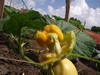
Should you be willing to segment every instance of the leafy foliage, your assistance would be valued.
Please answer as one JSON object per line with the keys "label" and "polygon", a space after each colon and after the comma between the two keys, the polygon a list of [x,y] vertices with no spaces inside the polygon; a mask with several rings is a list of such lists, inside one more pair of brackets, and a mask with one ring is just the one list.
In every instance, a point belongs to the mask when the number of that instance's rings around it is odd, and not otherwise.
{"label": "leafy foliage", "polygon": [[14,15],[13,14],[5,27],[5,31],[8,33],[12,33],[14,35],[20,35],[18,34],[22,31],[21,30],[23,27],[36,28],[36,29],[44,27],[41,25],[45,25],[45,23],[41,22],[35,21],[35,19],[40,17],[40,16],[39,12],[35,11],[31,11],[27,13],[22,13]]}
{"label": "leafy foliage", "polygon": [[47,25],[48,24],[52,24],[53,23],[51,19],[53,19],[48,15],[45,15],[41,16],[41,17],[36,19],[36,21],[43,22],[47,23],[45,24]]}
{"label": "leafy foliage", "polygon": [[10,18],[11,17],[7,17],[5,18],[0,20],[0,31],[4,31],[4,27],[7,22]]}
{"label": "leafy foliage", "polygon": [[31,28],[25,27],[23,27],[21,31],[21,36],[26,37],[27,37],[28,34],[32,33],[36,33],[36,30]]}
{"label": "leafy foliage", "polygon": [[83,30],[86,28],[81,24],[80,20],[79,20],[75,18],[71,17],[69,20],[69,24],[70,22],[73,26],[74,25],[79,28]]}
{"label": "leafy foliage", "polygon": [[[81,21],[76,18],[71,17],[69,20],[69,24],[70,23],[75,26],[79,28],[80,29],[84,30],[85,28],[81,23]],[[55,20],[64,20],[64,18],[54,15],[51,17],[54,17]]]}
{"label": "leafy foliage", "polygon": [[[73,53],[75,53],[75,54],[80,54],[80,55],[83,55],[83,56],[90,57],[92,56],[92,53],[93,53],[93,47],[94,47],[95,41],[89,35],[84,32],[81,31],[79,32],[79,30],[76,29],[76,27],[74,27],[73,25],[67,22],[64,21],[63,20],[60,20],[55,22],[57,26],[58,25],[65,35],[66,34],[66,32],[73,30],[75,32],[75,34],[77,34],[76,36],[76,45],[75,45],[75,48],[74,48]],[[78,32],[79,32],[79,33]],[[77,33],[78,33],[78,34]]]}
{"label": "leafy foliage", "polygon": [[21,13],[18,11],[18,10],[12,7],[5,5],[4,8],[4,13],[5,11],[4,17],[11,16],[15,14]]}
{"label": "leafy foliage", "polygon": [[[93,39],[87,34],[86,33],[76,29],[76,25],[77,25],[82,28],[82,26],[84,30],[84,27],[80,24],[82,23],[76,20],[69,20],[72,21],[71,24],[67,22],[64,21],[63,18],[56,16],[52,15],[56,18],[56,21],[52,22],[51,17],[49,15],[45,15],[43,16],[38,12],[33,10],[26,13],[17,13],[17,11],[16,10],[10,12],[10,9],[9,12],[10,18],[6,19],[8,18],[4,18],[3,20],[0,20],[1,28],[2,31],[4,27],[4,31],[6,31],[6,33],[11,33],[11,34],[19,36],[20,35],[24,35],[24,34],[26,35],[31,32],[35,32],[32,29],[36,30],[43,29],[45,25],[54,23],[55,24],[61,29],[65,36],[66,34],[66,32],[71,31],[71,30],[75,32],[76,36],[76,43],[75,47],[73,51],[73,53],[82,55],[87,57],[91,57],[93,52],[94,43],[95,43]],[[15,14],[11,15],[12,12],[16,13],[18,14]],[[75,24],[75,26],[73,25],[72,24]],[[5,27],[4,25],[5,23]],[[19,43],[20,45],[20,42]]]}
{"label": "leafy foliage", "polygon": [[63,20],[65,19],[58,16],[54,15],[51,16],[53,17],[57,20]]}
{"label": "leafy foliage", "polygon": [[97,33],[100,33],[100,27],[96,26],[92,26],[91,29],[91,31],[93,31]]}

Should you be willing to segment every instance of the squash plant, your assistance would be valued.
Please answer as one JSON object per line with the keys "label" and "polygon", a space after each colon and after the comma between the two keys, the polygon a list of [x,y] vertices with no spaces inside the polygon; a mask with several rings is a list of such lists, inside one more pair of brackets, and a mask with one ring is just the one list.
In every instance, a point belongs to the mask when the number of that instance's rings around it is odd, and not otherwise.
{"label": "squash plant", "polygon": [[[21,57],[26,59],[27,60],[32,61],[32,60],[25,56],[23,50],[23,46],[25,45],[25,41],[23,40],[22,36],[28,32],[25,33],[26,30],[27,32],[30,28],[31,31],[31,29],[35,29],[44,28],[42,27],[46,24],[44,22],[40,22],[35,20],[37,18],[41,17],[41,14],[39,12],[35,11],[31,11],[27,13],[22,13],[16,14],[11,16],[9,20],[6,24],[4,28],[4,31],[8,34],[10,34],[14,36],[13,38],[16,40],[18,46],[18,50],[17,51]],[[24,29],[24,33],[23,31]],[[17,36],[17,40],[16,38]]]}
{"label": "squash plant", "polygon": [[[74,33],[73,31],[67,32],[65,38],[62,32],[59,28],[59,27],[53,24],[49,24],[51,25],[46,25],[43,30],[38,31],[36,35],[36,39],[37,41],[40,45],[41,46],[47,46],[48,49],[43,52],[39,55],[39,61],[41,65],[43,65],[47,64],[48,66],[48,71],[47,75],[71,75],[75,74],[73,75],[78,75],[77,71],[75,67],[72,63],[72,62],[67,59],[66,56],[70,54],[72,51],[76,42],[76,38]],[[73,72],[70,71],[72,70]]]}
{"label": "squash plant", "polygon": [[[49,15],[45,15],[43,16],[38,12],[33,10],[25,13],[19,13],[11,15],[10,16],[5,18],[1,20],[0,21],[0,28],[1,26],[0,30],[3,31],[5,31],[6,34],[8,34],[12,35],[13,39],[15,39],[16,43],[17,43],[18,49],[16,51],[21,57],[29,61],[29,62],[33,62],[33,65],[38,67],[42,69],[43,69],[44,66],[48,65],[51,72],[51,74],[53,74],[51,66],[53,66],[52,63],[56,63],[58,61],[62,60],[63,58],[67,58],[72,59],[76,57],[78,57],[83,58],[88,60],[92,60],[96,62],[100,63],[100,61],[98,60],[93,59],[92,56],[93,51],[95,42],[89,35],[84,32],[81,31],[76,29],[76,27],[69,23],[64,21],[65,20],[57,20],[52,22],[51,17]],[[57,28],[58,26],[65,37],[67,32],[68,34],[71,31],[73,31],[75,34],[76,38],[76,42],[75,46],[76,47],[72,46],[73,48],[71,49],[72,51],[68,53],[67,52],[63,52],[65,53],[63,54],[58,58],[57,58],[52,61],[51,61],[44,63],[43,64],[34,62],[34,60],[32,60],[26,56],[25,56],[24,52],[23,47],[26,43],[22,37],[22,36],[28,34],[24,32],[33,29],[32,31],[43,30],[45,26],[50,25],[48,24],[53,24],[57,25]],[[69,46],[71,39],[70,34],[67,35],[67,37],[70,37],[66,39],[68,43]],[[63,43],[61,42],[60,42],[61,44]],[[66,43],[63,44],[66,45]]]}

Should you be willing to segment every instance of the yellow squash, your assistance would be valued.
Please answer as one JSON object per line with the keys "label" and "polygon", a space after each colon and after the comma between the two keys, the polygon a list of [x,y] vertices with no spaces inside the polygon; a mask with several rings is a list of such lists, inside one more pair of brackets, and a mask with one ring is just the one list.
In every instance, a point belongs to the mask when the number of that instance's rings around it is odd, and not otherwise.
{"label": "yellow squash", "polygon": [[[56,63],[52,66],[53,71],[55,75],[78,75],[77,71],[75,67],[71,61],[65,58],[64,60],[63,58],[63,60]],[[48,74],[49,75],[51,75],[49,71]]]}

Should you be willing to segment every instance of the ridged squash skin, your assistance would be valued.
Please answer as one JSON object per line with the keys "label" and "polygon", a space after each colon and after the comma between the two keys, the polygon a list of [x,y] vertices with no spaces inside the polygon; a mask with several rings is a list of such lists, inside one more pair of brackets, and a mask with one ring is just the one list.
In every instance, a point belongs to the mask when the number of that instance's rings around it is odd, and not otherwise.
{"label": "ridged squash skin", "polygon": [[[74,65],[70,60],[65,58],[66,59],[62,59],[64,60],[58,62],[54,64],[52,68],[54,73],[56,74],[54,75],[78,75],[77,71]],[[51,75],[49,71],[48,74],[49,75]]]}

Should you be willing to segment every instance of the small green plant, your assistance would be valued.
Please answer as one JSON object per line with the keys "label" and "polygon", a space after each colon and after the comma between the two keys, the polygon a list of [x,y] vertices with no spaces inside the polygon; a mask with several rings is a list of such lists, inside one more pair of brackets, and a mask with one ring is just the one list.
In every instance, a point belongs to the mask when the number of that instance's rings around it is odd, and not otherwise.
{"label": "small green plant", "polygon": [[24,55],[24,52],[23,47],[26,43],[24,39],[21,37],[27,35],[28,33],[35,32],[35,30],[41,27],[42,29],[43,25],[42,27],[43,23],[45,26],[45,23],[41,22],[35,21],[36,18],[42,16],[38,13],[40,12],[35,11],[31,11],[27,13],[22,13],[16,14],[11,16],[9,20],[7,21],[5,26],[4,27],[4,31],[8,34],[10,34],[12,38],[16,41],[18,47],[19,48],[15,51],[18,52],[19,55],[23,58],[27,60],[32,62],[32,60]]}

